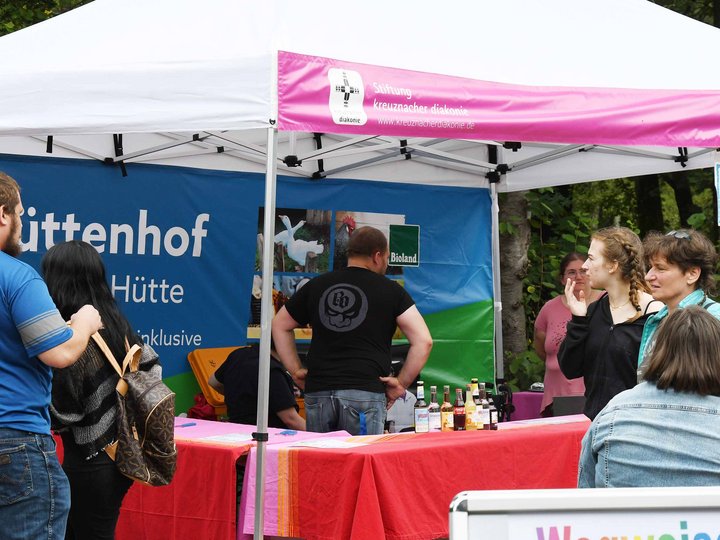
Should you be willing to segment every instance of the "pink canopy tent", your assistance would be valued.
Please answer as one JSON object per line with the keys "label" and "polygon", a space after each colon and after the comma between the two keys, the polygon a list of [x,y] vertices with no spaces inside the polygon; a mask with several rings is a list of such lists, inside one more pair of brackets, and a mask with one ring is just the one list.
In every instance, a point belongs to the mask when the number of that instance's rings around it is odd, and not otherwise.
{"label": "pink canopy tent", "polygon": [[[98,0],[71,12],[0,39],[0,153],[97,159],[120,165],[142,162],[216,169],[266,172],[262,329],[260,382],[264,389],[268,376],[273,224],[276,172],[307,178],[344,178],[489,188],[497,209],[497,192],[712,166],[720,143],[720,73],[707,61],[720,47],[720,31],[641,0],[567,0],[440,3],[422,0],[409,4],[375,1],[360,3],[229,0]],[[494,217],[496,367],[503,370],[496,211]],[[258,432],[266,431],[266,392],[260,392]],[[263,482],[262,442],[257,481]],[[256,536],[262,529],[262,515],[258,517]],[[262,488],[256,506],[262,508]]]}

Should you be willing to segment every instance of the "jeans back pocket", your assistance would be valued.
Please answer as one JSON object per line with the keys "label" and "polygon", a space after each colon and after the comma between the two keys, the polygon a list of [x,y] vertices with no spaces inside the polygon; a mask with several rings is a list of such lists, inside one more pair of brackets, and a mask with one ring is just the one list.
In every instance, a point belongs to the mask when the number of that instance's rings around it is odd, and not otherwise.
{"label": "jeans back pocket", "polygon": [[22,444],[18,446],[6,448],[0,448],[0,504],[5,505],[11,504],[20,500],[28,496],[32,493],[32,477],[29,458],[27,451],[26,445]]}

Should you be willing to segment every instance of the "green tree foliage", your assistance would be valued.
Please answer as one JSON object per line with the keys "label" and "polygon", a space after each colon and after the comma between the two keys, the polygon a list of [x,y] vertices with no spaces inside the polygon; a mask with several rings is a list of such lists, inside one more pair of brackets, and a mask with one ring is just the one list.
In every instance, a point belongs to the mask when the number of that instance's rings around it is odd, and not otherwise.
{"label": "green tree foliage", "polygon": [[85,4],[91,0],[7,0],[4,2],[0,2],[0,36],[5,35],[45,20]]}
{"label": "green tree foliage", "polygon": [[[527,196],[531,215],[531,238],[528,250],[529,268],[524,283],[526,294],[524,299],[527,322],[527,335],[532,337],[534,322],[542,305],[561,291],[558,276],[560,259],[570,251],[586,252],[589,242],[589,235],[593,230],[610,225],[628,226],[642,237],[649,231],[642,228],[639,217],[648,210],[647,190],[642,178],[594,182],[559,188],[545,188],[529,192]],[[706,169],[657,175],[656,183],[660,191],[660,216],[655,222],[664,230],[691,227],[701,231],[718,243],[717,200],[713,184],[713,170]],[[526,389],[533,382],[543,380],[544,365],[534,352],[529,338],[527,351],[508,359],[507,379],[515,389]],[[720,27],[720,0],[655,0],[656,4],[705,23]],[[513,224],[505,224],[504,233],[512,233]]]}

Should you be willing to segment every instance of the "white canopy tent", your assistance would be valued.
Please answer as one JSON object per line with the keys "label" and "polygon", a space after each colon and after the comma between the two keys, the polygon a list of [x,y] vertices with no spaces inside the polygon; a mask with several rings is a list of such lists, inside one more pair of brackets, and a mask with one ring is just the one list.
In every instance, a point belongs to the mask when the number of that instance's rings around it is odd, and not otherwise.
{"label": "white canopy tent", "polygon": [[[142,162],[216,169],[266,172],[266,182],[261,359],[261,381],[268,378],[273,223],[276,173],[315,178],[348,178],[489,188],[494,199],[494,260],[498,262],[497,227],[497,192],[711,166],[720,143],[720,74],[706,59],[720,48],[720,31],[641,0],[552,0],[545,2],[518,0],[441,3],[422,0],[409,4],[374,2],[352,5],[320,0],[314,2],[226,0],[98,0],[71,12],[0,39],[0,153],[97,159],[119,164]],[[316,124],[298,122],[292,100],[285,103],[279,89],[279,51],[387,70],[397,81],[410,76],[422,78],[428,99],[446,99],[472,108],[473,129],[441,137],[413,127],[337,126],[337,130],[316,129]],[[498,263],[494,264],[497,367],[502,370]],[[267,432],[267,394],[260,392],[257,432]],[[262,442],[258,462],[258,508],[262,508]],[[258,513],[255,537],[262,529],[262,512]]]}

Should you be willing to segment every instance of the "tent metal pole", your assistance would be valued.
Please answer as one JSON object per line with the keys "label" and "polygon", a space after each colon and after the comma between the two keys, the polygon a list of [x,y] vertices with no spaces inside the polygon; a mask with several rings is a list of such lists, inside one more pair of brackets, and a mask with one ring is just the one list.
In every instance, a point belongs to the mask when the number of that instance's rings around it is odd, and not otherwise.
{"label": "tent metal pole", "polygon": [[257,431],[253,435],[257,442],[256,451],[256,480],[254,530],[254,540],[262,540],[264,528],[264,503],[265,455],[267,436],[268,413],[271,336],[271,324],[274,313],[272,299],[274,240],[277,164],[277,130],[274,126],[267,129],[267,156],[264,213],[263,234],[261,326],[260,357],[258,375]]}
{"label": "tent metal pole", "polygon": [[[494,349],[495,375],[496,379],[500,378],[504,378],[504,363],[502,325],[501,273],[500,268],[499,218],[498,185],[495,181],[489,184],[490,189],[491,203],[491,212],[492,256],[493,290],[494,324]],[[500,148],[497,152],[501,152]]]}

